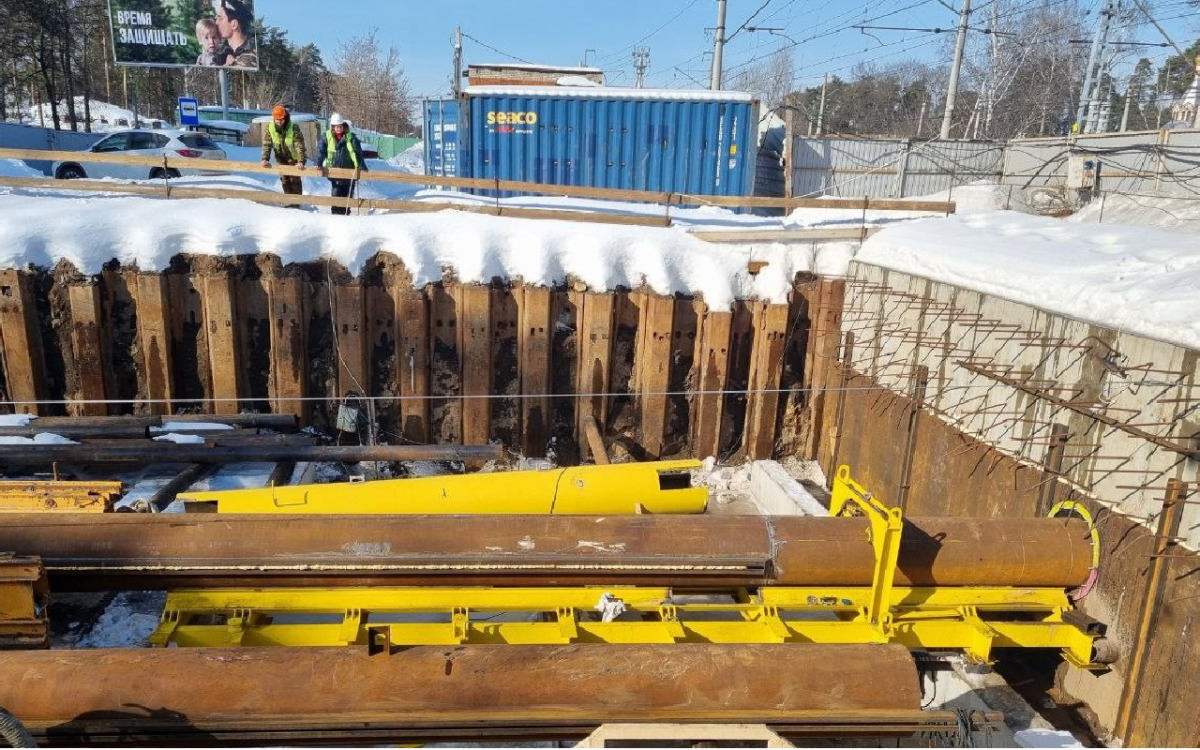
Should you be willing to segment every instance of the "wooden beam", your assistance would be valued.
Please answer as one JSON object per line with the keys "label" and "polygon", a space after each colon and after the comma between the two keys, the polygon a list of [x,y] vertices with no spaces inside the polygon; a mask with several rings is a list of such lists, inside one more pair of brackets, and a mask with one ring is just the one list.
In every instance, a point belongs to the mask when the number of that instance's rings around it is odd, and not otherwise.
{"label": "wooden beam", "polygon": [[520,316],[518,341],[520,365],[521,391],[522,434],[521,447],[525,456],[545,456],[551,426],[550,397],[543,395],[551,392],[551,355],[554,321],[551,317],[552,295],[551,290],[543,287],[523,286],[517,298],[520,306]]}
{"label": "wooden beam", "polygon": [[302,421],[307,421],[307,403],[301,400],[306,395],[307,373],[306,338],[307,318],[304,310],[302,282],[299,276],[279,276],[271,279],[268,285],[271,322],[271,383],[270,394],[273,411],[280,414],[294,414]]}
{"label": "wooden beam", "polygon": [[786,342],[788,319],[788,306],[784,304],[757,304],[756,308],[754,340],[751,362],[744,442],[748,457],[754,459],[770,458],[774,449],[777,412],[780,395],[777,391],[781,379],[784,347]]}
{"label": "wooden beam", "polygon": [[105,377],[106,370],[101,335],[101,320],[99,288],[96,284],[71,284],[66,287],[72,322],[70,332],[77,386],[75,396],[80,402],[70,406],[71,413],[78,416],[105,416],[108,412],[107,405],[103,403],[107,396]]}
{"label": "wooden beam", "polygon": [[848,240],[864,240],[881,231],[884,227],[872,226],[863,226],[850,228],[821,228],[778,230],[693,230],[688,232],[694,237],[703,241],[714,243],[762,242],[802,242]]}
{"label": "wooden beam", "polygon": [[[720,450],[719,446],[724,400],[721,392],[725,389],[727,381],[732,313],[728,311],[708,311],[703,313],[698,354],[697,385],[700,391],[693,402],[692,433],[692,452],[697,457],[719,456]],[[697,308],[703,306],[702,302],[697,302]]]}
{"label": "wooden beam", "polygon": [[638,345],[635,357],[635,366],[638,370],[636,381],[640,399],[640,428],[643,446],[651,460],[661,457],[666,427],[669,382],[672,358],[674,298],[651,294],[639,294],[637,301],[640,313],[638,328]]}
{"label": "wooden beam", "polygon": [[595,417],[589,415],[584,420],[584,429],[585,441],[594,463],[598,465],[608,465],[610,461],[604,443],[601,429]]}
{"label": "wooden beam", "polygon": [[473,284],[458,286],[456,291],[459,304],[459,357],[461,364],[462,423],[462,441],[472,444],[483,444],[489,441],[491,404],[489,397],[491,390],[491,377],[493,366],[491,344],[490,291],[488,287]]}
{"label": "wooden beam", "polygon": [[36,414],[45,410],[36,403],[46,398],[44,362],[32,284],[28,275],[12,269],[0,270],[0,339],[4,347],[5,380],[12,400],[18,402],[16,412]]}
{"label": "wooden beam", "polygon": [[576,410],[577,440],[580,445],[585,444],[584,421],[589,416],[596,417],[602,425],[607,419],[608,397],[600,394],[608,394],[610,387],[610,363],[612,343],[614,306],[615,299],[614,295],[586,292],[579,295],[577,303],[579,353],[577,387],[577,406]]}
{"label": "wooden beam", "polygon": [[396,309],[398,373],[398,392],[401,396],[399,416],[402,431],[405,438],[416,443],[425,443],[430,441],[430,403],[426,397],[429,393],[429,359],[431,336],[428,300],[424,294],[409,287],[393,287]]}
{"label": "wooden beam", "polygon": [[336,397],[340,400],[352,392],[365,396],[370,395],[364,343],[365,326],[363,288],[358,284],[335,284],[332,289],[334,302],[332,313],[333,317],[335,353],[337,360],[337,390]]}
{"label": "wooden beam", "polygon": [[234,299],[233,279],[228,273],[204,274],[200,279],[201,298],[204,308],[204,317],[207,330],[207,349],[212,380],[211,391],[212,405],[211,412],[218,414],[237,414],[240,410],[239,400],[242,363],[238,349],[236,331],[234,322],[238,314]]}

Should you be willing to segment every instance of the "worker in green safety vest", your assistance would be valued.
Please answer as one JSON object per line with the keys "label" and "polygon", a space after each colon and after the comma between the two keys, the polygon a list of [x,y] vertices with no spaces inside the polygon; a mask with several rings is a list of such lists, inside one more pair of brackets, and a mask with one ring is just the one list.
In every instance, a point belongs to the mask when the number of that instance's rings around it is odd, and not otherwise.
{"label": "worker in green safety vest", "polygon": [[[272,153],[278,165],[287,166],[294,166],[303,171],[306,160],[306,150],[303,135],[300,130],[291,120],[289,111],[281,105],[275,105],[272,114],[272,121],[263,131],[261,159],[263,167],[269,167]],[[280,179],[284,194],[303,195],[301,177],[292,175],[281,175]]]}
{"label": "worker in green safety vest", "polygon": [[[352,169],[357,172],[368,170],[357,136],[350,131],[349,124],[339,113],[332,113],[329,122],[330,126],[320,146],[318,161],[324,175],[329,168]],[[349,198],[358,180],[352,179],[331,179],[331,195],[336,198]],[[332,207],[332,214],[346,215],[350,214],[349,200],[346,205]]]}

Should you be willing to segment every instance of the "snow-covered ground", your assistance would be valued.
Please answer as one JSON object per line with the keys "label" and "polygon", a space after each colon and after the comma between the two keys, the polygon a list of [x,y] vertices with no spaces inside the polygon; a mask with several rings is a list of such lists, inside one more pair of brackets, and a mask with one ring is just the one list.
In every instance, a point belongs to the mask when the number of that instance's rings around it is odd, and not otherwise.
{"label": "snow-covered ground", "polygon": [[[133,126],[134,116],[132,111],[110,103],[92,99],[89,104],[89,109],[92,132],[100,133],[125,129]],[[40,124],[45,123],[45,127],[52,127],[52,112],[49,102],[24,109],[16,121],[28,124]],[[70,129],[65,99],[57,103],[61,129]],[[75,115],[81,123],[85,116],[84,97],[78,95],[75,99]],[[151,127],[155,122],[161,127],[172,127],[165,121],[143,116],[139,120],[143,127]]]}

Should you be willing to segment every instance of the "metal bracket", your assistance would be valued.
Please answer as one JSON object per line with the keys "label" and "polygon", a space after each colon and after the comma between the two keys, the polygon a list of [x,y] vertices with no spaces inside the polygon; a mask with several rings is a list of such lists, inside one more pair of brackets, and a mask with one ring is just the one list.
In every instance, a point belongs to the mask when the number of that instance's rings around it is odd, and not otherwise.
{"label": "metal bracket", "polygon": [[890,616],[891,593],[898,559],[903,522],[903,512],[898,508],[889,508],[881,503],[874,495],[852,479],[847,465],[840,465],[837,471],[833,485],[830,506],[831,514],[837,516],[854,516],[856,511],[867,518],[870,524],[868,533],[875,555],[875,566],[870,597],[867,605],[866,620],[871,627],[886,634],[886,623]]}

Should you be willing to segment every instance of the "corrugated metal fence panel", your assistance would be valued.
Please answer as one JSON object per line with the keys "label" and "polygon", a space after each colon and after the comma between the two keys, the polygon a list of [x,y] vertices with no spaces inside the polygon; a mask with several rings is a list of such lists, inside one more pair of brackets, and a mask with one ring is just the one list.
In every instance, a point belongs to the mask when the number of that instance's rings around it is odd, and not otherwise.
{"label": "corrugated metal fence panel", "polygon": [[1067,138],[1048,138],[1046,139],[1020,140],[1010,141],[1006,149],[1003,182],[1023,187],[1059,187],[1066,184],[1069,149]]}
{"label": "corrugated metal fence panel", "polygon": [[1122,192],[1144,192],[1152,188],[1158,161],[1158,132],[1135,134],[1104,134],[1081,136],[1075,142],[1074,153],[1097,156],[1101,163],[1102,190]]}
{"label": "corrugated metal fence panel", "polygon": [[468,95],[467,133],[459,132],[460,144],[465,135],[469,164],[459,165],[475,178],[512,180],[564,185],[674,192],[707,195],[750,195],[757,153],[756,104],[742,101],[685,100],[651,100],[574,96],[539,95],[535,96],[491,94]]}
{"label": "corrugated metal fence panel", "polygon": [[892,197],[896,194],[897,160],[903,152],[905,140],[812,138],[796,136],[792,146],[792,197],[828,195],[846,197]]}
{"label": "corrugated metal fence panel", "polygon": [[903,163],[904,179],[900,193],[892,197],[910,197],[931,195],[948,191],[954,187],[965,185],[981,180],[998,181],[1002,171],[1004,147],[1002,143],[962,141],[929,141],[914,143]]}
{"label": "corrugated metal fence panel", "polygon": [[[105,136],[105,134],[87,133],[68,131],[56,131],[52,129],[11,123],[0,123],[0,148],[75,151],[85,150]],[[49,176],[53,161],[25,160],[27,165]]]}
{"label": "corrugated metal fence panel", "polygon": [[822,195],[887,198],[921,196],[949,190],[953,186],[967,184],[982,179],[998,179],[1002,168],[1003,148],[1001,144],[985,142],[931,141],[924,142],[901,139],[814,138],[795,136],[792,148],[792,192],[794,197]]}
{"label": "corrugated metal fence panel", "polygon": [[1168,131],[1164,133],[1161,156],[1161,168],[1163,175],[1156,185],[1160,191],[1183,197],[1197,197],[1200,193],[1200,131]]}
{"label": "corrugated metal fence panel", "polygon": [[438,176],[461,176],[459,156],[459,103],[454,100],[429,100],[424,103],[424,150],[426,174]]}

